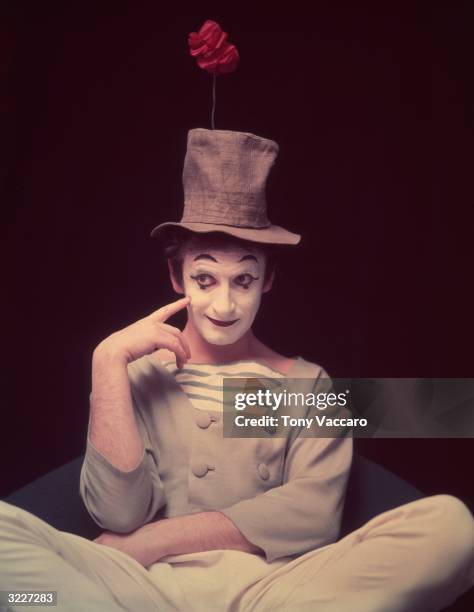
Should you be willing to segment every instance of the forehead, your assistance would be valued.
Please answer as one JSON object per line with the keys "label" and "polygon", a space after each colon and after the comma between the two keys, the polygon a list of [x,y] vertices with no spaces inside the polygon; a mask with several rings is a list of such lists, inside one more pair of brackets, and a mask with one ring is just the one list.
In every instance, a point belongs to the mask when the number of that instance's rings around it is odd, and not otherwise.
{"label": "forehead", "polygon": [[207,263],[211,262],[215,265],[221,263],[225,264],[252,263],[255,265],[263,264],[265,260],[264,252],[260,249],[251,245],[247,246],[233,245],[234,244],[224,245],[215,245],[202,242],[198,244],[194,243],[186,244],[182,252],[184,261],[189,264],[202,262]]}

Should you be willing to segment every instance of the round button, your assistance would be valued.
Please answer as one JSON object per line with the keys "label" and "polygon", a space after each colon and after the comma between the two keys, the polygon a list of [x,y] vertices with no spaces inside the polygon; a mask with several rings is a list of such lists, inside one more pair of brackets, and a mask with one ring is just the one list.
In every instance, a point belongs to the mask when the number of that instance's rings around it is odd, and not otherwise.
{"label": "round button", "polygon": [[196,422],[196,423],[200,428],[205,429],[209,427],[211,423],[211,417],[208,413],[200,411],[201,412],[197,413],[195,418]]}
{"label": "round button", "polygon": [[191,469],[193,473],[196,477],[202,477],[206,475],[209,469],[208,465],[205,461],[195,460],[192,464]]}
{"label": "round button", "polygon": [[269,478],[270,474],[270,473],[267,466],[263,463],[260,463],[257,469],[260,476],[263,480],[267,480]]}
{"label": "round button", "polygon": [[215,470],[215,465],[210,464],[205,461],[201,460],[193,460],[191,466],[191,470],[196,477],[202,477],[206,475],[209,470]]}

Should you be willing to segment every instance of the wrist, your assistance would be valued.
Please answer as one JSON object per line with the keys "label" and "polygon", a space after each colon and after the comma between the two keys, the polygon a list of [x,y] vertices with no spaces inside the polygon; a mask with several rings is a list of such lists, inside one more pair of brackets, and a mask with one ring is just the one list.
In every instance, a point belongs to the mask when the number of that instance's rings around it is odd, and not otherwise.
{"label": "wrist", "polygon": [[105,364],[110,365],[115,364],[126,367],[128,363],[128,358],[125,351],[108,338],[100,343],[94,350],[92,359],[93,365],[98,365]]}
{"label": "wrist", "polygon": [[150,538],[150,542],[153,542],[153,546],[155,553],[157,556],[156,560],[169,555],[175,554],[172,543],[172,530],[170,530],[169,519],[161,519],[152,523],[153,527],[153,532]]}

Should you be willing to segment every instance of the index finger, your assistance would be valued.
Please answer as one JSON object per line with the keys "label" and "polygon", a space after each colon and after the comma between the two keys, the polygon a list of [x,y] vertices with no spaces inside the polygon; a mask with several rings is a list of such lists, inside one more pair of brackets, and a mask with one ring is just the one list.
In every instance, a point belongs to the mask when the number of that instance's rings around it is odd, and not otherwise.
{"label": "index finger", "polygon": [[176,301],[166,305],[160,308],[150,315],[161,322],[165,321],[170,317],[184,308],[190,303],[190,296],[186,296]]}

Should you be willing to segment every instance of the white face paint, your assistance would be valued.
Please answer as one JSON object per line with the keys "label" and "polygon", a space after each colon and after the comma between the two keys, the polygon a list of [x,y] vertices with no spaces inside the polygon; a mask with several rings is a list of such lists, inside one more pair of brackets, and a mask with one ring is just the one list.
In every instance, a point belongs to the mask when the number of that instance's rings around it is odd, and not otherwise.
{"label": "white face paint", "polygon": [[[223,249],[190,246],[186,248],[183,260],[183,280],[185,295],[192,297],[187,314],[197,330],[206,341],[215,345],[227,345],[236,342],[251,328],[260,305],[264,283],[265,257],[261,251],[235,247]],[[225,326],[217,324],[220,322],[232,323]]]}

